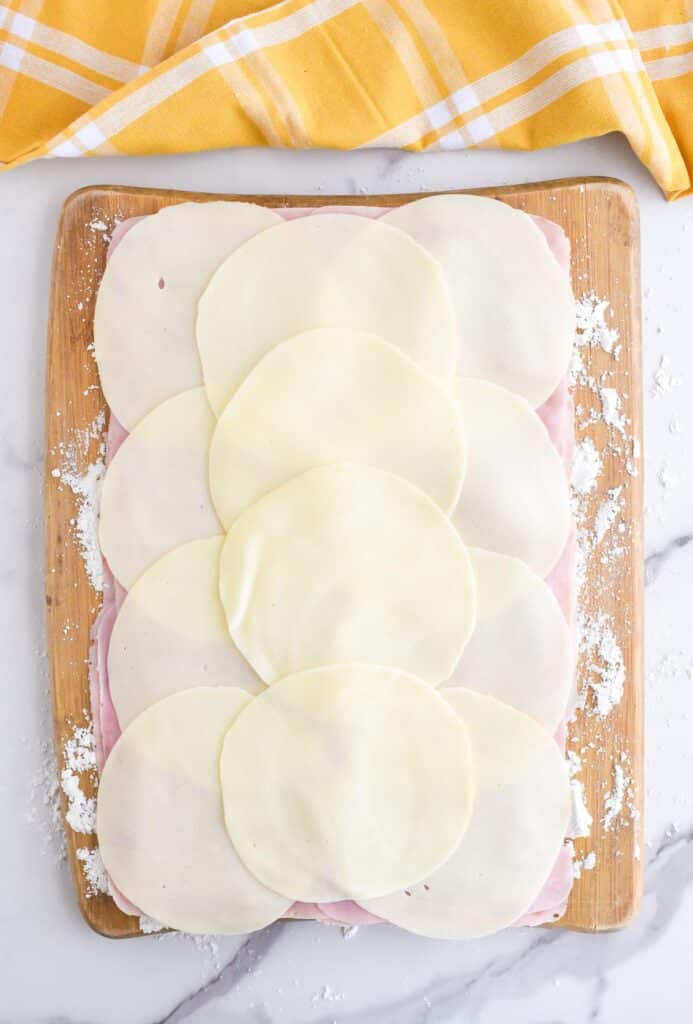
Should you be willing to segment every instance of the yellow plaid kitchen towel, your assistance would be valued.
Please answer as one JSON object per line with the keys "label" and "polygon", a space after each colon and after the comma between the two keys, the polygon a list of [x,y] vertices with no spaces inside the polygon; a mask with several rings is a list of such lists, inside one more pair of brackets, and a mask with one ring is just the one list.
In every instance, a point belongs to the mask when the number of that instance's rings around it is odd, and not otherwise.
{"label": "yellow plaid kitchen towel", "polygon": [[37,157],[56,156],[173,153],[235,146],[332,147],[396,147],[424,150],[488,147],[531,150],[619,130],[671,199],[690,191],[693,174],[693,0],[415,0],[138,0],[0,0],[0,166],[13,166]]}

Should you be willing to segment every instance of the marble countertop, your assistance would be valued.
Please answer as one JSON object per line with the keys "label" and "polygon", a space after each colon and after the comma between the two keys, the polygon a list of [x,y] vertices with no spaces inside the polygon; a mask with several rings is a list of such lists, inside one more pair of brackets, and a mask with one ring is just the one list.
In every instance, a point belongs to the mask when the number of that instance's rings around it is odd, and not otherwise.
{"label": "marble countertop", "polygon": [[[2,311],[0,401],[0,631],[4,670],[4,712],[0,718],[0,819],[5,823],[0,844],[0,1024],[222,1024],[297,1024],[343,1022],[370,1024],[577,1024],[682,1019],[693,1003],[690,945],[693,928],[693,634],[687,586],[693,585],[693,465],[688,453],[693,431],[693,198],[668,206],[620,137],[609,137],[532,155],[489,152],[428,154],[239,151],[178,157],[118,160],[42,161],[0,176],[0,307]],[[44,351],[52,241],[62,200],[77,187],[100,182],[239,192],[378,193],[528,181],[583,174],[619,176],[635,186],[641,206],[643,240],[647,598],[646,635],[646,881],[642,914],[631,927],[620,933],[589,935],[553,930],[514,930],[480,942],[450,943],[423,940],[386,926],[347,932],[314,924],[282,922],[249,939],[194,940],[177,935],[116,942],[91,933],[79,915],[61,846],[52,793],[50,700],[43,625],[41,476]],[[672,385],[664,391],[654,385],[654,374],[663,356]]]}

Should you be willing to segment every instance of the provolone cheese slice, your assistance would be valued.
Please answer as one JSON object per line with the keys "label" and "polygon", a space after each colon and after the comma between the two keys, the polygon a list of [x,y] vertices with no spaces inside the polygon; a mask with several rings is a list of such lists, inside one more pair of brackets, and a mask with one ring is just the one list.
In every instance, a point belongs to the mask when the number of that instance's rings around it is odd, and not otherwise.
{"label": "provolone cheese slice", "polygon": [[178,693],[148,708],[134,720],[117,741],[103,769],[98,795],[97,826],[99,846],[105,867],[118,889],[142,911],[168,927],[194,933],[233,934],[259,929],[283,915],[292,901],[262,886],[239,859],[225,829],[219,781],[219,759],[226,730],[251,699],[246,692],[229,687],[192,689]]}
{"label": "provolone cheese slice", "polygon": [[523,563],[516,559],[471,547],[469,553],[476,579],[477,591],[477,619],[474,631],[451,678],[443,685],[464,687],[496,697],[539,720],[548,730],[553,731],[565,714],[574,677],[574,661],[570,631],[556,598],[545,582]]}
{"label": "provolone cheese slice", "polygon": [[442,266],[457,314],[460,351],[459,374],[489,380],[520,394],[536,407],[549,397],[567,371],[573,349],[575,326],[574,301],[568,277],[555,259],[542,232],[528,215],[496,200],[473,196],[436,196],[406,204],[387,213],[381,220],[406,232],[429,250]]}
{"label": "provolone cheese slice", "polygon": [[214,202],[210,203],[186,203],[165,208],[133,225],[110,255],[98,293],[94,318],[94,348],[103,391],[112,411],[129,432],[141,418],[169,397],[202,384],[202,372],[195,337],[196,304],[211,276],[223,259],[244,241],[282,219],[275,212],[250,203]]}
{"label": "provolone cheese slice", "polygon": [[99,536],[102,552],[119,582],[128,590],[144,571],[165,553],[189,540],[219,535],[221,529],[212,503],[208,481],[208,453],[215,422],[203,388],[196,388],[168,400],[145,417],[123,443],[106,472],[102,493]]}
{"label": "provolone cheese slice", "polygon": [[317,669],[287,677],[253,700],[233,723],[224,743],[220,770],[227,828],[238,854],[251,872],[268,886],[297,900],[312,902],[357,898],[393,891],[429,874],[429,865],[443,863],[459,843],[469,820],[473,795],[472,774],[464,724],[435,690],[413,677],[388,668],[354,665]]}
{"label": "provolone cheese slice", "polygon": [[147,569],[130,590],[117,616],[108,650],[108,674],[110,693],[122,730],[141,712],[163,698],[196,684],[202,686],[233,686],[254,694],[264,689],[262,682],[238,650],[229,635],[218,590],[219,563],[224,537],[215,537],[190,542],[172,550]]}
{"label": "provolone cheese slice", "polygon": [[403,477],[424,490],[445,512],[450,512],[459,495],[464,467],[464,443],[458,407],[442,386],[391,345],[371,335],[345,329],[329,328],[310,331],[284,342],[266,354],[236,391],[219,419],[210,450],[210,486],[218,516],[227,528],[243,509],[290,478],[318,465],[344,461],[374,466]]}
{"label": "provolone cheese slice", "polygon": [[476,601],[474,577],[465,547],[445,515],[424,493],[397,476],[367,467],[344,463],[312,469],[286,483],[240,514],[228,533],[220,562],[220,591],[232,639],[267,684],[304,669],[355,661],[401,668],[435,686],[450,675],[474,626]]}
{"label": "provolone cheese slice", "polygon": [[452,391],[458,400],[467,442],[467,462],[464,485],[452,518],[466,544],[517,557],[544,578],[558,559],[568,538],[571,522],[568,483],[564,467],[544,425],[529,404],[519,396],[486,381],[457,378]]}
{"label": "provolone cheese slice", "polygon": [[552,738],[535,720],[492,698],[463,689],[440,691],[466,724],[471,745],[476,787],[474,808],[468,828],[450,859],[421,883],[380,899],[361,901],[367,910],[411,932],[437,938],[457,939],[479,937],[511,925],[530,907],[549,875],[559,853],[568,826],[570,803],[568,780],[562,754]]}
{"label": "provolone cheese slice", "polygon": [[399,348],[430,374],[449,381],[457,361],[457,338],[455,316],[440,266],[430,254],[405,233],[372,219],[346,214],[325,214],[284,222],[251,239],[233,253],[214,274],[198,305],[197,337],[210,403],[218,416],[254,365],[276,344],[311,328],[346,327],[375,334]]}

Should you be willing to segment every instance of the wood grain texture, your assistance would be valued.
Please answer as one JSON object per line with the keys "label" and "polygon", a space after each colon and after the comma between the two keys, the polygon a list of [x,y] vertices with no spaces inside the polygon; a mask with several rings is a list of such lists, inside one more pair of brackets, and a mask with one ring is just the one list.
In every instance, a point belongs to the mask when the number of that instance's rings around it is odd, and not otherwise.
{"label": "wood grain texture", "polygon": [[[78,471],[96,459],[102,439],[85,435],[105,405],[90,348],[95,294],[106,261],[107,237],[117,220],[152,213],[164,206],[190,200],[247,199],[271,207],[318,207],[328,204],[394,206],[422,196],[410,195],[355,197],[228,196],[108,186],[81,189],[65,202],[57,234],[53,268],[46,382],[45,575],[48,643],[53,687],[55,738],[59,761],[74,727],[88,723],[90,703],[88,685],[89,632],[100,606],[100,595],[91,587],[73,532],[77,506],[71,489],[53,473],[68,449],[74,451]],[[570,727],[570,745],[581,752],[587,802],[594,821],[589,840],[575,842],[578,858],[594,850],[597,865],[576,881],[567,913],[558,925],[586,931],[623,927],[639,909],[642,881],[640,856],[642,783],[642,477],[626,472],[623,455],[601,418],[595,418],[579,436],[591,436],[604,459],[604,471],[586,509],[588,526],[609,489],[622,487],[625,552],[617,573],[595,553],[588,562],[580,610],[610,616],[625,660],[625,696],[605,720],[595,713],[591,697]],[[597,346],[584,355],[589,374],[610,373],[609,384],[621,394],[629,435],[640,443],[642,415],[638,210],[630,187],[611,179],[573,179],[529,185],[473,190],[560,223],[571,239],[573,284],[576,295],[592,292],[609,300],[623,350],[617,362]],[[66,827],[69,858],[81,912],[93,929],[112,938],[139,935],[138,919],[123,915],[106,895],[89,895],[77,848],[94,848],[96,839]],[[626,766],[630,784],[628,811],[617,828],[604,828],[605,802],[617,763]],[[578,387],[574,397],[586,420],[599,399],[592,390]],[[96,780],[86,775],[82,787],[94,787]],[[587,665],[580,663],[578,673],[586,680]]]}

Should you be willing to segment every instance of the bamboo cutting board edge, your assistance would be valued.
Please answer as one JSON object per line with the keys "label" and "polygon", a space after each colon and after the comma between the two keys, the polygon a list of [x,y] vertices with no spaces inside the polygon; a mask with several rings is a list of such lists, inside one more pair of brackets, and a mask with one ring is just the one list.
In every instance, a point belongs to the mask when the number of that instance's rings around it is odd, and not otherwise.
{"label": "bamboo cutting board edge", "polygon": [[[60,217],[53,262],[46,388],[45,544],[47,621],[56,747],[59,758],[74,724],[83,724],[89,704],[87,676],[88,630],[101,601],[88,583],[80,553],[70,535],[75,499],[51,474],[51,453],[68,440],[70,430],[84,429],[105,406],[94,361],[89,354],[94,295],[105,261],[105,235],[95,235],[92,225],[152,213],[163,206],[185,201],[240,200],[273,207],[318,207],[328,205],[395,206],[433,193],[374,196],[278,196],[226,195],[105,185],[82,188],[67,198]],[[642,476],[622,480],[614,466],[609,466],[599,485],[599,497],[610,487],[625,483],[629,529],[629,559],[621,593],[612,595],[618,635],[626,654],[627,685],[611,731],[597,737],[597,746],[615,756],[619,749],[627,750],[633,787],[631,824],[616,836],[599,829],[608,780],[601,755],[582,774],[597,830],[586,844],[575,843],[579,851],[597,850],[597,866],[576,882],[567,913],[556,926],[591,931],[623,927],[639,910],[642,886],[642,865],[634,853],[642,840]],[[627,361],[624,381],[629,389],[624,408],[630,420],[632,436],[641,442],[642,424],[638,213],[632,188],[612,178],[577,178],[521,185],[462,190],[494,197],[561,223],[571,238],[576,295],[590,289],[611,301]],[[69,858],[81,912],[92,929],[111,938],[140,935],[137,919],[121,914],[107,895],[89,896],[76,849],[96,846],[94,837],[77,834],[66,826]],[[594,719],[578,718],[578,734],[595,740]],[[95,459],[99,441],[93,438],[85,461]],[[605,443],[596,425],[595,444]]]}

